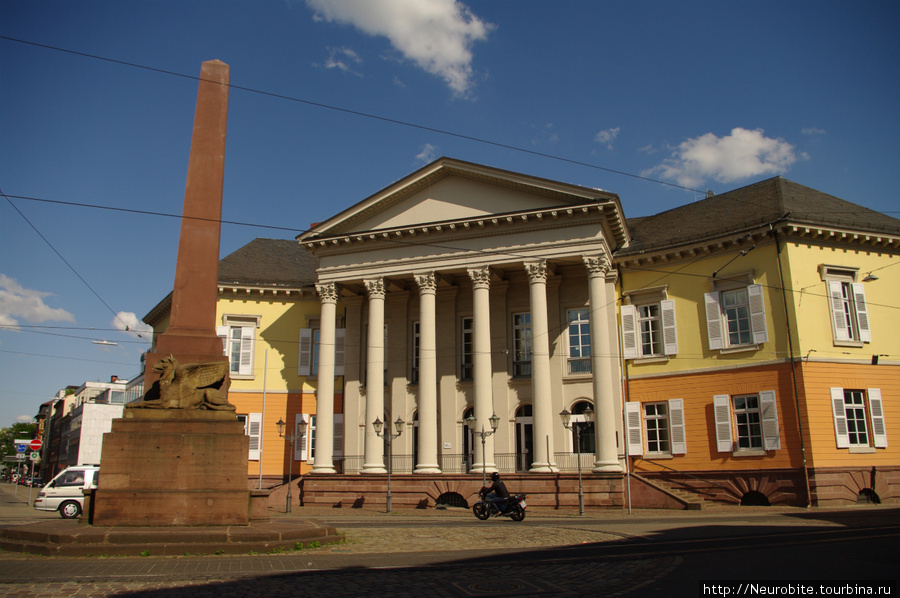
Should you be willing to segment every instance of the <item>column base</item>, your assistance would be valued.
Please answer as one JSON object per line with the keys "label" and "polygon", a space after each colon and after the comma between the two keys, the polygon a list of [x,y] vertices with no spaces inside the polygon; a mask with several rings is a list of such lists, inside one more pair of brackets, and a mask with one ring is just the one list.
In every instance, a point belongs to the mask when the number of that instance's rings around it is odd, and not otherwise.
{"label": "column base", "polygon": [[360,474],[364,475],[369,474],[386,474],[387,470],[384,466],[374,465],[366,465],[364,464],[360,472]]}
{"label": "column base", "polygon": [[418,465],[413,472],[415,474],[438,474],[442,473],[440,469],[437,465]]}
{"label": "column base", "polygon": [[553,463],[532,463],[528,473],[557,473],[559,470],[557,465]]}
{"label": "column base", "polygon": [[333,466],[324,466],[318,467],[314,464],[312,469],[310,473],[313,474],[334,474],[337,472]]}
{"label": "column base", "polygon": [[495,464],[488,463],[486,464],[475,463],[470,469],[468,473],[491,473],[499,471]]}
{"label": "column base", "polygon": [[596,461],[591,471],[595,473],[622,473],[622,468],[618,462],[606,462]]}

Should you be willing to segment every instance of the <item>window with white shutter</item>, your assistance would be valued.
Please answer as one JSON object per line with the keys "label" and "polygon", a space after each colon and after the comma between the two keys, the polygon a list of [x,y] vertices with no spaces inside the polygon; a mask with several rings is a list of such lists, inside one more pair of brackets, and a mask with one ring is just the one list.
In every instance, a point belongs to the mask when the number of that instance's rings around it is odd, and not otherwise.
{"label": "window with white shutter", "polygon": [[839,449],[848,448],[852,452],[871,452],[879,448],[887,448],[888,444],[881,390],[877,388],[859,389],[849,389],[833,387],[830,391],[835,431],[836,445]]}
{"label": "window with white shutter", "polygon": [[642,419],[641,414],[642,407],[640,402],[625,402],[626,432],[627,453],[632,456],[642,456],[644,452],[643,447]]}
{"label": "window with white shutter", "polygon": [[255,346],[256,332],[260,325],[261,316],[235,315],[223,315],[224,325],[217,327],[217,335],[222,339],[224,353],[229,359],[231,377],[248,379],[254,377]]}
{"label": "window with white shutter", "polygon": [[261,445],[262,439],[261,435],[262,417],[262,413],[249,413],[244,417],[245,432],[249,439],[249,451],[248,460],[253,461],[259,461],[261,453]]}
{"label": "window with white shutter", "polygon": [[762,285],[756,284],[743,285],[732,282],[716,283],[716,291],[705,294],[705,307],[709,348],[713,350],[723,350],[731,348],[753,347],[768,342],[768,335],[766,321],[765,297]]}
{"label": "window with white shutter", "polygon": [[[298,374],[302,376],[317,376],[319,367],[319,356],[322,349],[320,341],[320,330],[316,328],[304,328],[299,330],[299,351]],[[334,346],[335,356],[335,376],[344,376],[346,329],[338,328],[335,331],[335,342]]]}
{"label": "window with white shutter", "polygon": [[714,420],[718,452],[733,452],[735,456],[751,454],[758,455],[761,451],[780,450],[781,446],[776,395],[775,390],[766,390],[756,394],[734,395],[715,395],[714,400]]}
{"label": "window with white shutter", "polygon": [[733,448],[730,402],[730,395],[716,395],[714,398],[714,423],[716,432],[717,448],[717,452],[732,452]]}
{"label": "window with white shutter", "polygon": [[860,283],[853,282],[851,276],[841,276],[829,274],[830,278],[826,282],[828,301],[834,340],[835,344],[848,343],[866,343],[871,342],[871,334],[864,285]]}
{"label": "window with white shutter", "polygon": [[633,305],[621,305],[621,327],[624,357],[630,359],[670,356],[677,354],[678,350],[675,310],[675,301],[666,299],[649,301],[652,297],[662,295],[657,293],[632,296]]}

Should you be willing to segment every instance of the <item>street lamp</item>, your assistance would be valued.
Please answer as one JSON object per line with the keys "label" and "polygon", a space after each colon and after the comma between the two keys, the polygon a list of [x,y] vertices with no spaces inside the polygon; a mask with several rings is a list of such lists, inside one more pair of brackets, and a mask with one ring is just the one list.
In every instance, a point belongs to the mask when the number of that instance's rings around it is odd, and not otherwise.
{"label": "street lamp", "polygon": [[373,423],[374,430],[377,436],[383,438],[387,441],[388,445],[387,489],[386,500],[386,512],[390,513],[392,509],[391,480],[392,462],[392,443],[394,439],[400,436],[406,423],[398,416],[397,420],[394,423],[396,434],[391,433],[389,429],[383,432],[384,424],[378,417]]}
{"label": "street lamp", "polygon": [[480,436],[482,445],[482,468],[483,486],[486,486],[486,466],[485,462],[486,458],[485,453],[485,448],[486,438],[495,433],[499,425],[500,418],[494,413],[489,419],[492,430],[490,431],[485,431],[483,425],[480,431],[475,430],[477,423],[473,414],[470,414],[468,418],[465,419],[465,423],[474,435]]}
{"label": "street lamp", "polygon": [[297,425],[296,433],[284,436],[283,432],[286,424],[283,420],[279,419],[276,425],[278,431],[279,437],[283,437],[290,441],[290,453],[289,462],[288,483],[286,499],[286,513],[290,513],[292,504],[291,484],[292,468],[295,454],[294,447],[295,441],[305,436],[309,424],[301,418]]}
{"label": "street lamp", "polygon": [[[584,499],[582,477],[580,463],[580,426],[570,421],[572,415],[566,408],[559,414],[565,429],[570,430],[574,427],[576,439],[576,449],[575,454],[578,473],[578,487],[579,515],[584,515]],[[582,413],[585,423],[592,423],[593,411],[588,405]]]}

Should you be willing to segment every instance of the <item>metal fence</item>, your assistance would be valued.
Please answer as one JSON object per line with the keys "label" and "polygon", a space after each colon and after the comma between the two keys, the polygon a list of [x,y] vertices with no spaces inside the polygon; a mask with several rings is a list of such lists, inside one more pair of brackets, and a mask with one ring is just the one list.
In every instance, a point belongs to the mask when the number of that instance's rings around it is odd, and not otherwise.
{"label": "metal fence", "polygon": [[[553,456],[560,472],[573,472],[577,471],[579,460],[582,472],[591,471],[595,458],[593,453],[556,452]],[[500,472],[508,473],[529,471],[530,463],[530,455],[522,453],[496,453],[494,457],[497,468]],[[439,462],[441,473],[468,473],[472,470],[473,462],[473,454],[439,454]],[[360,473],[364,460],[363,456],[346,456],[335,459],[335,467],[339,473]],[[404,474],[413,472],[415,468],[414,456],[410,454],[394,454],[392,458],[392,473]],[[384,455],[384,463],[387,467],[387,455]]]}

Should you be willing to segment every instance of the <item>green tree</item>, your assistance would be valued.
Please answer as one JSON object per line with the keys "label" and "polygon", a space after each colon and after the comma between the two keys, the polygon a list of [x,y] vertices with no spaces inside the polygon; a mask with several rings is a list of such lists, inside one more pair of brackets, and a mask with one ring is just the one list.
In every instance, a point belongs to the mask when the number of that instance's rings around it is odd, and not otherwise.
{"label": "green tree", "polygon": [[14,441],[17,439],[32,439],[36,437],[37,427],[37,423],[16,423],[11,426],[0,429],[0,451],[3,456],[12,455],[16,454]]}

